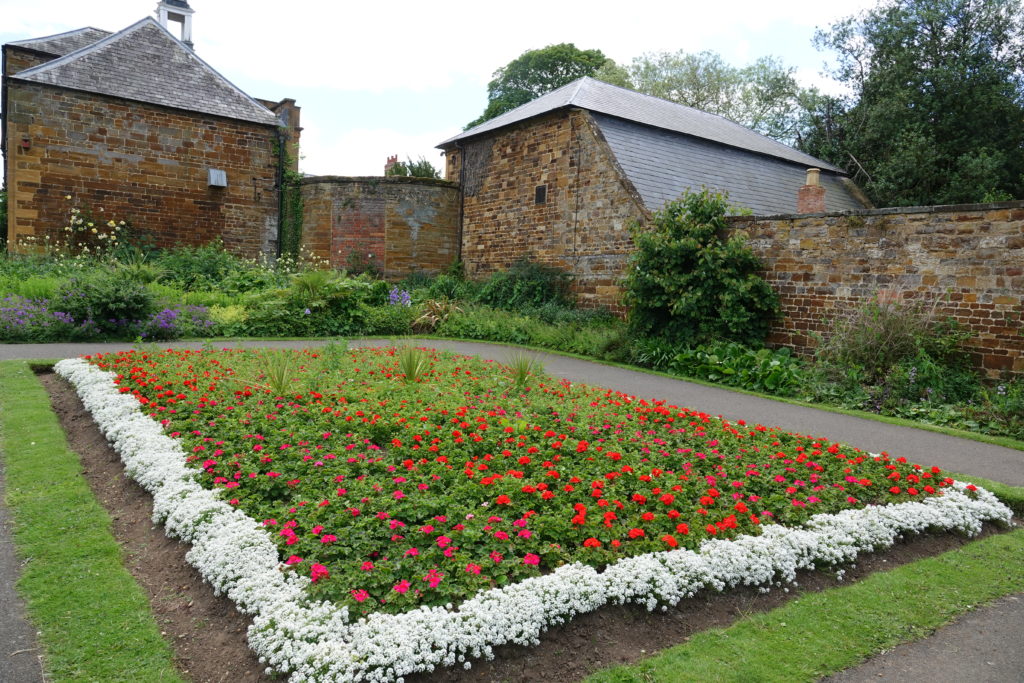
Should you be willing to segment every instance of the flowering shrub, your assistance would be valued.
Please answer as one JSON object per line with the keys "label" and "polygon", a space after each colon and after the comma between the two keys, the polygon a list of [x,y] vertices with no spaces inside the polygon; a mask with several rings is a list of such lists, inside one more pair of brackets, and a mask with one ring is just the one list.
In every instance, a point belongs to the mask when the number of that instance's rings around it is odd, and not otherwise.
{"label": "flowering shrub", "polygon": [[249,641],[276,669],[293,672],[293,680],[387,680],[489,653],[498,643],[532,643],[547,626],[611,601],[672,605],[700,589],[792,579],[797,569],[852,560],[859,551],[890,545],[901,532],[940,528],[977,532],[983,519],[1009,520],[1009,511],[987,492],[957,484],[937,470],[835,444],[585,386],[546,380],[517,388],[497,365],[429,352],[430,368],[412,383],[399,372],[394,348],[334,354],[327,365],[312,351],[299,355],[291,390],[273,392],[262,382],[258,365],[246,351],[125,353],[57,364],[125,460],[128,473],[154,494],[155,517],[174,535],[194,544],[188,556],[210,582],[255,616]]}
{"label": "flowering shrub", "polygon": [[24,342],[75,341],[96,338],[100,333],[99,329],[91,319],[77,321],[68,313],[52,309],[48,301],[44,299],[38,300],[15,296],[8,296],[0,299],[0,342]]}

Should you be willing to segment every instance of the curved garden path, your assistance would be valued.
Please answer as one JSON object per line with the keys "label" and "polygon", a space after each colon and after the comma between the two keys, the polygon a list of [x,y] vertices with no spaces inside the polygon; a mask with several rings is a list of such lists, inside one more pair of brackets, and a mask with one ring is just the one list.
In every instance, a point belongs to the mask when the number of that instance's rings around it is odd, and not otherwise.
{"label": "curved garden path", "polygon": [[[551,377],[612,388],[644,398],[655,398],[731,419],[782,427],[790,431],[842,441],[871,452],[885,451],[915,462],[933,464],[952,471],[991,479],[1015,486],[1024,486],[1024,452],[938,433],[786,403],[666,377],[544,352],[528,352],[538,357]],[[936,681],[1024,681],[1024,652],[1019,636],[1024,625],[1024,594],[1003,598],[991,606],[972,612],[927,638],[901,646],[829,679],[839,682],[932,680]],[[54,359],[133,348],[127,344],[11,344],[0,346],[0,360],[31,359]],[[496,344],[423,339],[401,341],[505,362],[518,349]],[[10,590],[17,575],[0,509],[0,612],[8,613],[4,590]],[[214,346],[297,348],[322,345],[326,342],[309,341],[225,342]],[[25,626],[15,619],[0,619],[0,641],[8,643],[5,632],[25,634]],[[391,343],[383,338],[351,341],[353,348]],[[170,347],[203,348],[201,342],[168,343]],[[4,679],[4,663],[0,661],[0,679]],[[34,678],[10,680],[38,680],[38,669]]]}

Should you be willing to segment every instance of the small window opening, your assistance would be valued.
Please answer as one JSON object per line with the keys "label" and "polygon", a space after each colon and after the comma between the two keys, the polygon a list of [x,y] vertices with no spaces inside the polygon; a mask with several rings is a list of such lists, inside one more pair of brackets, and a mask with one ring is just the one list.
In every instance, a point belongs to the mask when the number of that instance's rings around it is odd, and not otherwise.
{"label": "small window opening", "polygon": [[546,204],[547,185],[540,185],[535,188],[535,204]]}

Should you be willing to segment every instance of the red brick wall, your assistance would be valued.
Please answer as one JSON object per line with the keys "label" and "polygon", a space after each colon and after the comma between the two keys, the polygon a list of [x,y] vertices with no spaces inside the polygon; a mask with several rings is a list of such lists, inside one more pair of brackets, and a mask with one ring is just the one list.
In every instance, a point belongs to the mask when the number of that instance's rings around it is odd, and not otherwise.
{"label": "red brick wall", "polygon": [[[619,173],[611,151],[584,110],[559,111],[501,130],[482,139],[466,141],[463,148],[447,148],[447,178],[461,182],[464,195],[463,243],[462,256],[469,276],[481,278],[524,257],[574,272],[574,285],[581,306],[618,306],[618,282],[632,248],[628,227],[630,223],[646,216],[636,192]],[[545,203],[536,203],[536,187],[545,186]]]}
{"label": "red brick wall", "polygon": [[808,354],[815,344],[809,332],[828,333],[828,321],[875,297],[918,299],[936,307],[938,315],[954,317],[975,335],[967,346],[977,365],[994,378],[1002,373],[1024,375],[1024,201],[985,205],[869,210],[852,215],[749,217],[731,218],[734,229],[747,233],[751,247],[765,263],[767,280],[780,295],[784,317],[772,332],[770,342]]}
{"label": "red brick wall", "polygon": [[[273,251],[276,238],[278,205],[276,183],[275,128],[47,86],[8,80],[7,172],[10,214],[8,237],[15,249],[28,238],[61,241],[70,206],[89,210],[95,218],[126,220],[161,247],[204,243],[220,237],[231,251],[249,256]],[[229,181],[226,188],[208,187],[208,168],[225,170]],[[20,140],[30,139],[30,149],[22,149]]]}
{"label": "red brick wall", "polygon": [[323,176],[302,179],[303,212],[302,245],[304,250],[326,260],[335,268],[347,267],[354,252],[363,262],[373,262],[387,279],[400,279],[415,271],[436,275],[458,258],[458,232],[459,200],[458,189],[454,184],[440,180],[399,177],[342,177]]}

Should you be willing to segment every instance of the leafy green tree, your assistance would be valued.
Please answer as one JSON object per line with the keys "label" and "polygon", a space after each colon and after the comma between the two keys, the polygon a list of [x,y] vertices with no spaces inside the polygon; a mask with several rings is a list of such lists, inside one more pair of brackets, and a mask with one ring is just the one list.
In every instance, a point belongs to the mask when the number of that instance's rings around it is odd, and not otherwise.
{"label": "leafy green tree", "polygon": [[1024,196],[1024,6],[1017,0],[884,0],[875,8],[842,20],[815,36],[818,47],[834,50],[839,58],[832,75],[851,89],[852,96],[843,101],[819,98],[805,114],[798,137],[801,149],[848,169],[877,205],[892,206],[972,202]]}
{"label": "leafy green tree", "polygon": [[406,162],[397,162],[386,171],[386,176],[399,176],[429,178],[439,179],[441,176],[439,170],[435,167],[422,155],[417,162],[408,157]]}
{"label": "leafy green tree", "polygon": [[628,86],[637,91],[725,117],[775,139],[792,140],[797,122],[799,88],[793,76],[794,68],[786,67],[776,58],[764,57],[745,67],[736,67],[729,64],[717,53],[709,51],[692,54],[684,51],[646,53],[634,59],[630,66],[616,70],[612,68],[600,72],[614,78],[625,72]]}
{"label": "leafy green tree", "polygon": [[563,43],[528,51],[495,72],[493,80],[488,84],[488,104],[482,115],[467,125],[467,129],[485,122],[584,76],[592,76],[608,60],[600,50],[580,50],[571,43]]}
{"label": "leafy green tree", "polygon": [[752,346],[762,345],[779,310],[778,296],[760,276],[761,264],[740,235],[735,235],[726,240],[721,238],[727,228],[724,218],[730,207],[726,196],[705,189],[698,193],[687,193],[655,214],[652,226],[634,226],[632,233],[636,248],[624,284],[624,302],[629,308],[630,329],[641,336],[660,337],[688,347],[720,340],[736,341]]}

